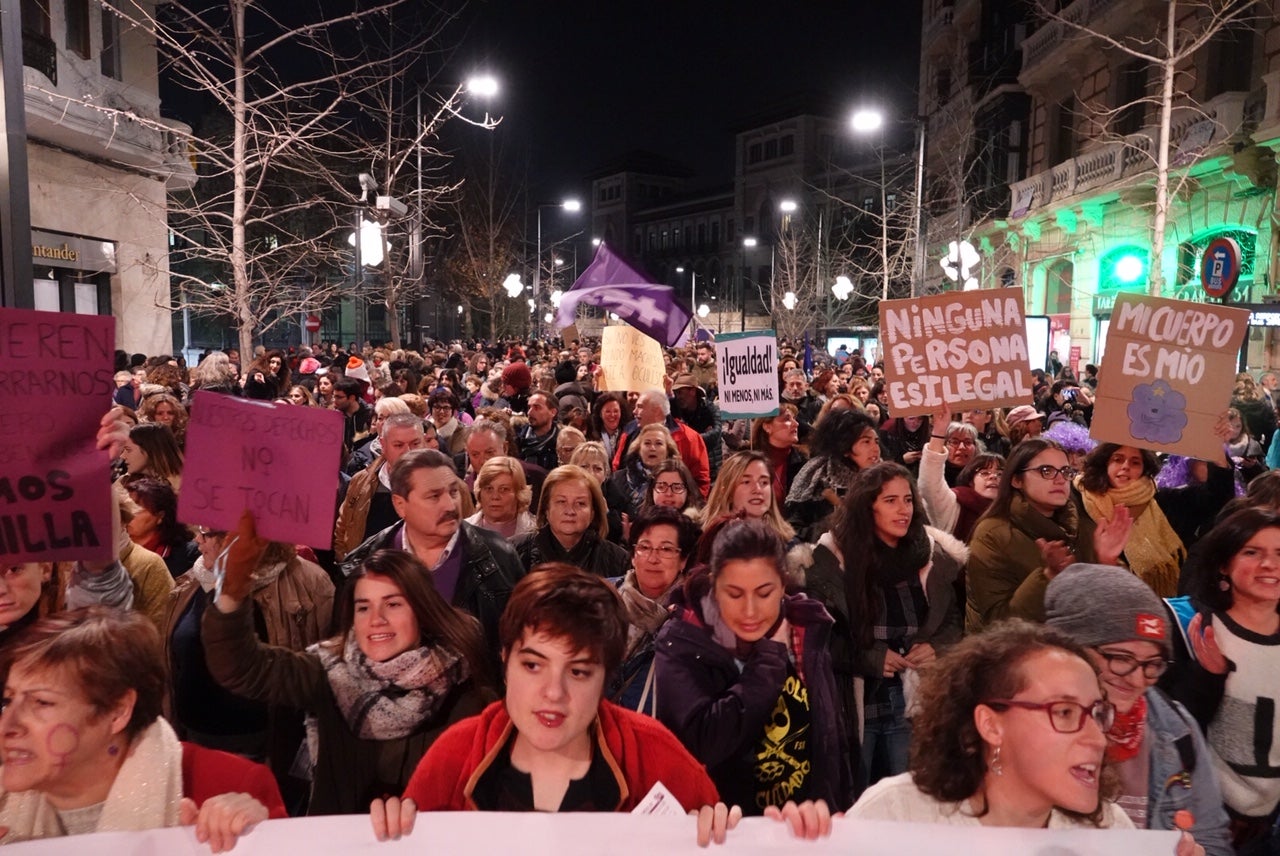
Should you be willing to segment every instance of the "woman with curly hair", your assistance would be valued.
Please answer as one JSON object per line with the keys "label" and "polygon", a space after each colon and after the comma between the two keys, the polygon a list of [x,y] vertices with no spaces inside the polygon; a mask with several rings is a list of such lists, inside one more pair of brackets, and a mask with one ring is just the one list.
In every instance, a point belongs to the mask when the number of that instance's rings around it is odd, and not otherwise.
{"label": "woman with curly hair", "polygon": [[867,790],[847,815],[859,819],[1034,828],[1133,828],[1128,816],[1107,799],[1112,790],[1103,774],[1108,731],[1116,715],[1085,649],[1061,632],[1014,619],[959,642],[922,676],[915,716],[908,772],[883,780]]}
{"label": "woman with curly hair", "polygon": [[786,499],[785,508],[787,521],[805,542],[816,542],[819,536],[828,529],[828,519],[858,471],[881,461],[881,447],[876,427],[868,415],[860,411],[830,411],[815,428],[810,443],[811,457],[796,475]]}
{"label": "woman with curly hair", "polygon": [[142,422],[168,426],[180,448],[185,447],[185,433],[189,419],[187,410],[174,395],[167,393],[157,393],[144,398],[139,415]]}
{"label": "woman with curly hair", "polygon": [[1209,468],[1209,479],[1205,483],[1177,488],[1159,488],[1155,482],[1160,466],[1155,454],[1149,450],[1113,443],[1102,443],[1085,457],[1083,468],[1076,481],[1081,537],[1090,536],[1098,521],[1109,519],[1117,506],[1126,506],[1133,521],[1132,530],[1121,554],[1122,561],[1161,597],[1176,596],[1180,570],[1187,554],[1185,546],[1202,522],[1209,519],[1234,497],[1234,474],[1223,454]]}

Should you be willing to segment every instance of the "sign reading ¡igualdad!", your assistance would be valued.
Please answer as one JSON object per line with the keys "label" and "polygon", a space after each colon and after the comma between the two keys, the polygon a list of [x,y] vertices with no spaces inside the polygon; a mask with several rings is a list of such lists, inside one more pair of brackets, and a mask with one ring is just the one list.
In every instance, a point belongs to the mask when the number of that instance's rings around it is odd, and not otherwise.
{"label": "sign reading \u00a1igualdad!", "polygon": [[1022,288],[1006,288],[950,292],[924,298],[880,302],[880,333],[890,410],[894,416],[928,415],[946,403],[955,411],[962,406],[986,409],[1030,403],[1032,394]]}
{"label": "sign reading \u00a1igualdad!", "polygon": [[777,370],[777,343],[774,331],[767,330],[743,333],[719,335],[715,340],[720,410],[723,415],[743,418],[752,418],[774,416],[779,412],[779,394]]}

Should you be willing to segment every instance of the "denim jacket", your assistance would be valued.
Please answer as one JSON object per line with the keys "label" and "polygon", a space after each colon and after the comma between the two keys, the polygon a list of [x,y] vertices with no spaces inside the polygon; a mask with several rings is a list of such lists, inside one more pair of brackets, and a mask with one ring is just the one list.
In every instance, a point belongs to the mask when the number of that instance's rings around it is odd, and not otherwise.
{"label": "denim jacket", "polygon": [[1184,808],[1194,815],[1194,825],[1191,831],[1197,843],[1205,848],[1206,856],[1233,856],[1222,795],[1204,738],[1188,713],[1157,689],[1146,692],[1148,734],[1146,739],[1151,751],[1148,802],[1148,828],[1154,830],[1174,830],[1174,814]]}

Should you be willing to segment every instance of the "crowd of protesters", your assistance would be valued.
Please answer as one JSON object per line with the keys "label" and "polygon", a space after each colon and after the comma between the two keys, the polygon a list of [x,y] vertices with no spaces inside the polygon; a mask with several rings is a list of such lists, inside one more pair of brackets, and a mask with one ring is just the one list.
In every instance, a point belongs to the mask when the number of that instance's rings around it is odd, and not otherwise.
{"label": "crowd of protesters", "polygon": [[[189,823],[217,850],[267,816],[368,813],[379,838],[408,835],[420,810],[628,811],[660,781],[697,820],[699,842],[724,841],[741,815],[773,816],[807,839],[827,833],[835,815],[949,824],[1179,830],[1178,856],[1276,853],[1280,769],[1280,472],[1275,373],[1241,374],[1211,439],[1221,453],[1203,462],[1090,439],[1098,367],[1077,374],[1055,357],[1034,373],[1034,402],[1007,409],[896,415],[883,366],[843,347],[816,359],[780,342],[778,414],[751,420],[721,416],[713,344],[667,349],[663,389],[611,390],[593,341],[443,343],[422,352],[376,347],[209,352],[192,368],[172,356],[117,355],[117,390],[98,436],[113,458],[116,561],[6,567],[0,585],[0,652],[6,673],[1,841]],[[331,545],[265,542],[248,510],[234,532],[189,527],[176,519],[191,411],[204,392],[340,411],[345,419]]]}

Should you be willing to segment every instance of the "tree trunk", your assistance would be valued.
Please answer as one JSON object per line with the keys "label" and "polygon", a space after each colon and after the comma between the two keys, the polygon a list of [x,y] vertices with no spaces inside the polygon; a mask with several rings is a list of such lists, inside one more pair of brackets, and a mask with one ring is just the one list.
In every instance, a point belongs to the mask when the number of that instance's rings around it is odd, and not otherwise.
{"label": "tree trunk", "polygon": [[242,370],[253,358],[253,336],[257,320],[254,316],[246,257],[246,213],[247,169],[245,164],[246,136],[245,70],[243,61],[245,40],[245,0],[233,0],[231,5],[235,46],[233,124],[233,148],[234,152],[232,234],[231,258]]}
{"label": "tree trunk", "polygon": [[1153,219],[1151,256],[1148,267],[1149,294],[1159,297],[1163,290],[1163,262],[1164,240],[1169,207],[1169,149],[1176,69],[1176,40],[1177,0],[1169,0],[1165,34],[1165,55],[1162,67],[1162,83],[1160,121],[1157,148],[1157,165],[1155,195],[1155,209]]}

